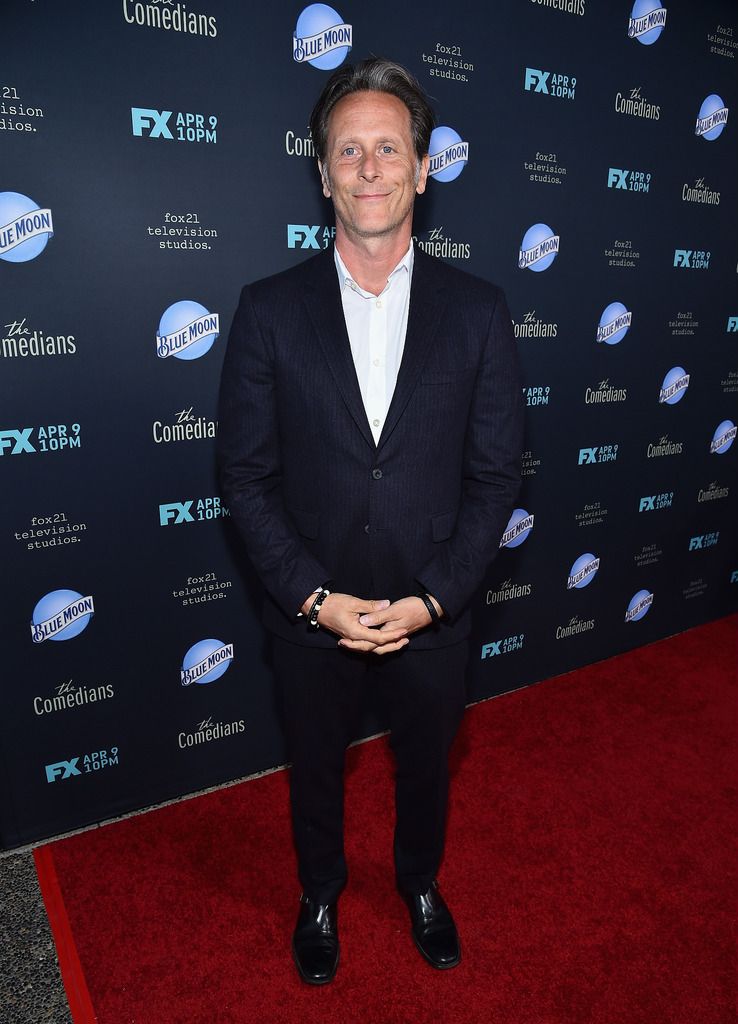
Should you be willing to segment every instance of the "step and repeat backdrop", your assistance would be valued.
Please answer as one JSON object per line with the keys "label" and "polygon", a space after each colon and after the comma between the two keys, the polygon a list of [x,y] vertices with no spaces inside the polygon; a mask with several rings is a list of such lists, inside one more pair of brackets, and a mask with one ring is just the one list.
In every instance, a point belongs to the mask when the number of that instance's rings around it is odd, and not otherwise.
{"label": "step and repeat backdrop", "polygon": [[[0,105],[3,157],[0,173],[0,461],[5,667],[2,674],[0,843],[8,848],[285,762],[257,583],[244,560],[219,489],[214,461],[218,383],[228,331],[241,285],[301,261],[333,242],[332,209],[322,197],[306,120],[331,69],[374,52],[409,65],[429,93],[438,117],[431,144],[431,182],[418,203],[414,234],[422,249],[505,288],[524,370],[527,432],[522,493],[474,608],[470,700],[481,699],[585,665],[728,613],[738,607],[738,504],[737,83],[738,17],[733,2],[635,0],[460,0],[402,9],[396,3],[248,4],[225,0],[9,0],[1,16],[4,44]],[[382,728],[381,713],[367,705],[363,734]]]}

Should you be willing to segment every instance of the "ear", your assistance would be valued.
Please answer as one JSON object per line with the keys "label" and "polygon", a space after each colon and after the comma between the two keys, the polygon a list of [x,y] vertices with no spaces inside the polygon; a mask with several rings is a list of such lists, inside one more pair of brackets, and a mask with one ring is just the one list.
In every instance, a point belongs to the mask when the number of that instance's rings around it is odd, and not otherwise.
{"label": "ear", "polygon": [[424,192],[426,188],[429,166],[429,156],[427,153],[420,162],[420,170],[416,187],[416,193],[420,195]]}
{"label": "ear", "polygon": [[327,198],[331,198],[331,192],[327,170],[320,160],[318,160],[318,167],[321,179],[323,195]]}

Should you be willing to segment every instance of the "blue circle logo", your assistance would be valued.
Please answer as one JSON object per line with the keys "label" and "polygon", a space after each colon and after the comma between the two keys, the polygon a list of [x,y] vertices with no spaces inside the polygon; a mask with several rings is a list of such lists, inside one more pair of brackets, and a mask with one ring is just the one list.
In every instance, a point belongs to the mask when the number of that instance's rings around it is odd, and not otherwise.
{"label": "blue circle logo", "polygon": [[204,639],[191,647],[184,656],[180,676],[182,686],[188,686],[194,683],[202,685],[207,684],[221,677],[227,670],[233,659],[233,645],[224,643],[216,639]]}
{"label": "blue circle logo", "polygon": [[600,565],[600,559],[591,552],[587,552],[579,556],[574,562],[569,572],[567,582],[567,589],[582,589],[590,584],[595,577]]}
{"label": "blue circle logo", "polygon": [[520,546],[527,539],[531,532],[534,524],[534,515],[521,508],[516,508],[513,512],[511,516],[500,541],[499,548],[505,547],[512,548]]}
{"label": "blue circle logo", "polygon": [[87,627],[94,612],[94,602],[92,596],[84,596],[75,590],[61,589],[47,594],[37,603],[33,611],[31,626],[33,643],[40,643],[46,640],[63,641],[78,636]]}
{"label": "blue circle logo", "polygon": [[717,454],[724,454],[730,449],[735,439],[737,431],[736,425],[730,420],[726,419],[720,423],[714,432],[710,447],[710,452]]}
{"label": "blue circle logo", "polygon": [[340,14],[328,5],[317,3],[306,7],[299,15],[293,35],[293,59],[299,63],[308,63],[319,70],[332,70],[338,67],[346,58],[352,46],[352,26],[344,23]]}
{"label": "blue circle logo", "polygon": [[184,360],[192,360],[200,358],[209,351],[219,334],[219,314],[210,312],[201,303],[191,300],[181,300],[169,306],[161,317],[156,339],[156,349],[158,358],[166,358],[170,356]]}
{"label": "blue circle logo", "polygon": [[644,45],[650,45],[656,42],[660,36],[666,23],[667,11],[658,0],[635,0],[629,19],[628,36],[637,40]]}
{"label": "blue circle logo", "polygon": [[603,342],[609,345],[616,345],[625,337],[631,325],[632,313],[620,302],[612,302],[603,310],[596,333],[596,339],[599,344]]}
{"label": "blue circle logo", "polygon": [[659,398],[659,402],[664,404],[673,405],[679,402],[684,396],[689,385],[690,376],[682,366],[676,366],[669,370],[665,376],[660,389]]}
{"label": "blue circle logo", "polygon": [[44,250],[53,232],[52,216],[50,209],[42,209],[31,198],[16,192],[1,192],[0,197],[0,258],[6,261],[16,263],[32,261]]}
{"label": "blue circle logo", "polygon": [[695,134],[702,137],[708,141],[714,141],[721,135],[728,118],[728,110],[720,96],[716,94],[711,94],[706,97],[701,106],[698,115],[695,130]]}
{"label": "blue circle logo", "polygon": [[638,621],[646,616],[653,602],[653,593],[644,589],[635,593],[628,604],[625,617],[625,622]]}
{"label": "blue circle logo", "polygon": [[518,265],[520,269],[528,269],[535,272],[542,272],[549,268],[557,256],[559,249],[559,237],[546,223],[538,223],[533,225],[525,232],[519,249]]}
{"label": "blue circle logo", "polygon": [[447,126],[439,126],[432,131],[429,146],[429,176],[440,182],[449,182],[458,178],[468,161],[469,153],[469,146],[454,129]]}

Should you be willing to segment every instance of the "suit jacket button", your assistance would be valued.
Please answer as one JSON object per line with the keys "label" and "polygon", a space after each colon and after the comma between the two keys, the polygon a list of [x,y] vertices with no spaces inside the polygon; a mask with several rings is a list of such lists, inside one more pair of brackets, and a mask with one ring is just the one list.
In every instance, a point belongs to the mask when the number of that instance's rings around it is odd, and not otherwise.
{"label": "suit jacket button", "polygon": [[370,525],[368,524],[367,523],[364,527],[364,532],[368,534],[370,533]]}
{"label": "suit jacket button", "polygon": [[376,468],[372,470],[372,475],[373,479],[378,480],[383,477],[383,473],[381,469]]}

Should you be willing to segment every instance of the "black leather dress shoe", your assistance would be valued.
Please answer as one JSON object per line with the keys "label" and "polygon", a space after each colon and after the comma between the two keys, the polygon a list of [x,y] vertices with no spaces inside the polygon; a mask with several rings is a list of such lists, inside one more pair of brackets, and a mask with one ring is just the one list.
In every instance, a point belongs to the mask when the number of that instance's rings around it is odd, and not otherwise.
{"label": "black leather dress shoe", "polygon": [[438,889],[438,884],[435,879],[428,891],[420,895],[402,894],[409,909],[412,926],[412,936],[419,951],[432,966],[439,969],[448,969],[456,966],[461,958],[458,934],[451,914]]}
{"label": "black leather dress shoe", "polygon": [[333,979],[338,965],[339,955],[339,946],[337,922],[337,904],[320,904],[308,899],[303,893],[300,899],[300,908],[292,943],[293,956],[300,976],[307,983],[315,985],[326,984]]}

